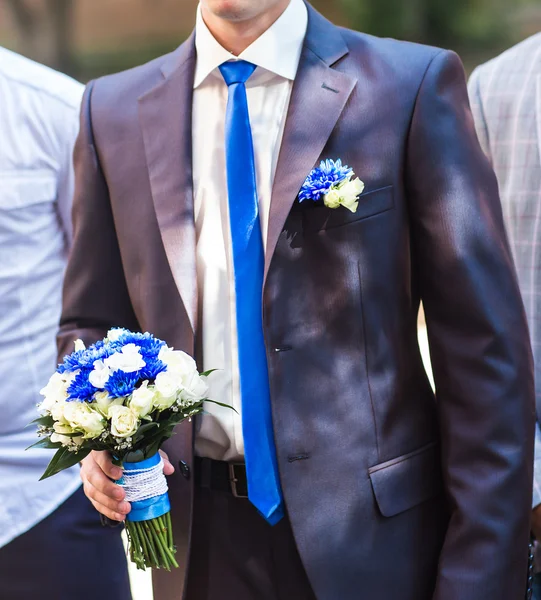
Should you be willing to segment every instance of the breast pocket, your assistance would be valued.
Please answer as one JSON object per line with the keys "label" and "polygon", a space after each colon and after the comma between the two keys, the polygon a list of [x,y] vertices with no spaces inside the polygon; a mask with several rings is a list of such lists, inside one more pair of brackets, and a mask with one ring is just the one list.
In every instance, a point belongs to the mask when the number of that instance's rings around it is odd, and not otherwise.
{"label": "breast pocket", "polygon": [[54,171],[43,170],[38,171],[16,171],[0,172],[0,211],[9,212],[23,210],[27,208],[46,203],[54,203],[56,196],[56,177]]}
{"label": "breast pocket", "polygon": [[13,278],[31,261],[37,261],[45,252],[52,253],[57,245],[64,242],[60,228],[56,200],[57,192],[55,174],[51,171],[34,172],[14,171],[10,172],[0,172],[0,245],[2,257],[2,265],[0,265],[0,278],[5,277],[8,272]]}
{"label": "breast pocket", "polygon": [[393,186],[388,186],[364,193],[360,195],[358,208],[354,213],[342,206],[335,209],[331,209],[325,206],[317,206],[301,208],[303,229],[305,233],[332,229],[350,224],[382,213],[392,209],[394,206]]}

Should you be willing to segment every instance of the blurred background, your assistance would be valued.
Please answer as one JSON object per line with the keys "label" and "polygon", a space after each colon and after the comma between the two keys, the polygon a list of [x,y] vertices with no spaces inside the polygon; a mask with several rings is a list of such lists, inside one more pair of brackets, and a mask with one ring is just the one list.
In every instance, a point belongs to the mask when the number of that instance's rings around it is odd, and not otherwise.
{"label": "blurred background", "polygon": [[[82,81],[139,64],[171,50],[187,37],[192,29],[197,0],[0,0],[0,44],[70,74]],[[479,63],[529,35],[541,30],[541,0],[312,0],[317,9],[337,23],[381,36],[389,36],[427,43],[452,49],[460,54],[469,70]]]}

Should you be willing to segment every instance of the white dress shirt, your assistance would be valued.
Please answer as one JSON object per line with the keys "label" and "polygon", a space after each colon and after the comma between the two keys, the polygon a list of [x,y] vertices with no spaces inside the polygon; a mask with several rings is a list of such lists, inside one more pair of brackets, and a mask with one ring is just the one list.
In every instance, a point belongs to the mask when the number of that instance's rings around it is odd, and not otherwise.
{"label": "white dress shirt", "polygon": [[[195,42],[197,52],[193,104],[193,165],[195,217],[197,240],[197,270],[203,361],[204,369],[220,369],[209,377],[210,398],[234,406],[237,412],[211,404],[206,405],[206,414],[199,418],[195,444],[196,452],[200,455],[219,460],[241,460],[244,454],[237,342],[234,277],[228,208],[225,151],[225,119],[228,89],[218,68],[224,62],[238,59],[216,42],[198,10]],[[266,241],[272,187],[294,79],[296,75],[308,21],[307,8],[302,0],[291,0],[289,6],[274,24],[237,58],[258,65],[246,85],[255,156],[257,185],[263,241]]]}
{"label": "white dress shirt", "polygon": [[61,290],[67,249],[71,236],[71,206],[73,179],[71,155],[78,128],[78,115],[83,86],[69,78],[0,47],[0,547],[29,529],[57,508],[80,484],[77,467],[42,482],[38,481],[52,456],[51,450],[24,450],[37,440],[35,428],[25,426],[37,416],[36,405],[41,399],[39,392],[56,367],[56,337],[61,307]]}

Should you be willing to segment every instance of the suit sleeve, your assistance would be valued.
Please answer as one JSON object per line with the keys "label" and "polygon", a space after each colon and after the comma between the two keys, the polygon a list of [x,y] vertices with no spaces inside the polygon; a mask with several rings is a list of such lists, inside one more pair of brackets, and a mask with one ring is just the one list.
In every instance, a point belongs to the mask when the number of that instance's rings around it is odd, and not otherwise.
{"label": "suit sleeve", "polygon": [[66,271],[63,294],[63,306],[58,339],[59,360],[72,351],[74,339],[80,338],[88,344],[103,338],[111,327],[124,327],[134,330],[139,328],[131,303],[124,275],[107,185],[101,169],[93,138],[91,102],[94,84],[90,83],[85,91],[82,104],[79,134],[75,146],[74,156],[75,186],[73,205],[73,243]]}
{"label": "suit sleeve", "polygon": [[[469,93],[473,116],[479,140],[484,151],[488,158],[492,161],[492,157],[490,145],[489,127],[485,116],[484,103],[486,100],[481,91],[481,76],[485,67],[478,67],[472,74],[469,81],[468,86]],[[541,504],[541,430],[537,422],[535,430],[535,453],[533,485],[533,493],[532,506],[535,508]],[[508,151],[511,152],[511,146]]]}
{"label": "suit sleeve", "polygon": [[406,171],[414,258],[425,313],[436,388],[445,489],[450,508],[450,522],[441,553],[434,600],[519,600],[525,596],[531,499],[534,431],[534,405],[533,364],[525,315],[505,231],[495,176],[478,142],[470,108],[463,68],[456,54],[443,50],[432,59],[419,90],[409,134]]}

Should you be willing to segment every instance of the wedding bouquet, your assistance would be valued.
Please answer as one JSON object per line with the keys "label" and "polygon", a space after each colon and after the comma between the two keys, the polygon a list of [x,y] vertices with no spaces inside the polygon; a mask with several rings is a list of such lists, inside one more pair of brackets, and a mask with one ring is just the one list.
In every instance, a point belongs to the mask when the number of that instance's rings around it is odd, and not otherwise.
{"label": "wedding bouquet", "polygon": [[47,478],[78,463],[93,450],[110,452],[115,464],[123,468],[123,476],[117,483],[125,489],[127,501],[132,502],[132,509],[126,518],[131,560],[141,569],[148,567],[165,568],[178,567],[172,535],[170,508],[162,461],[159,450],[164,441],[171,437],[175,426],[201,412],[208,393],[206,378],[210,372],[199,374],[194,359],[183,352],[174,350],[148,333],[133,333],[125,329],[112,329],[105,339],[87,348],[78,339],[73,353],[67,356],[41,392],[45,399],[38,406],[41,416],[33,422],[39,426],[38,434],[42,439],[31,447],[57,449],[42,478]]}

